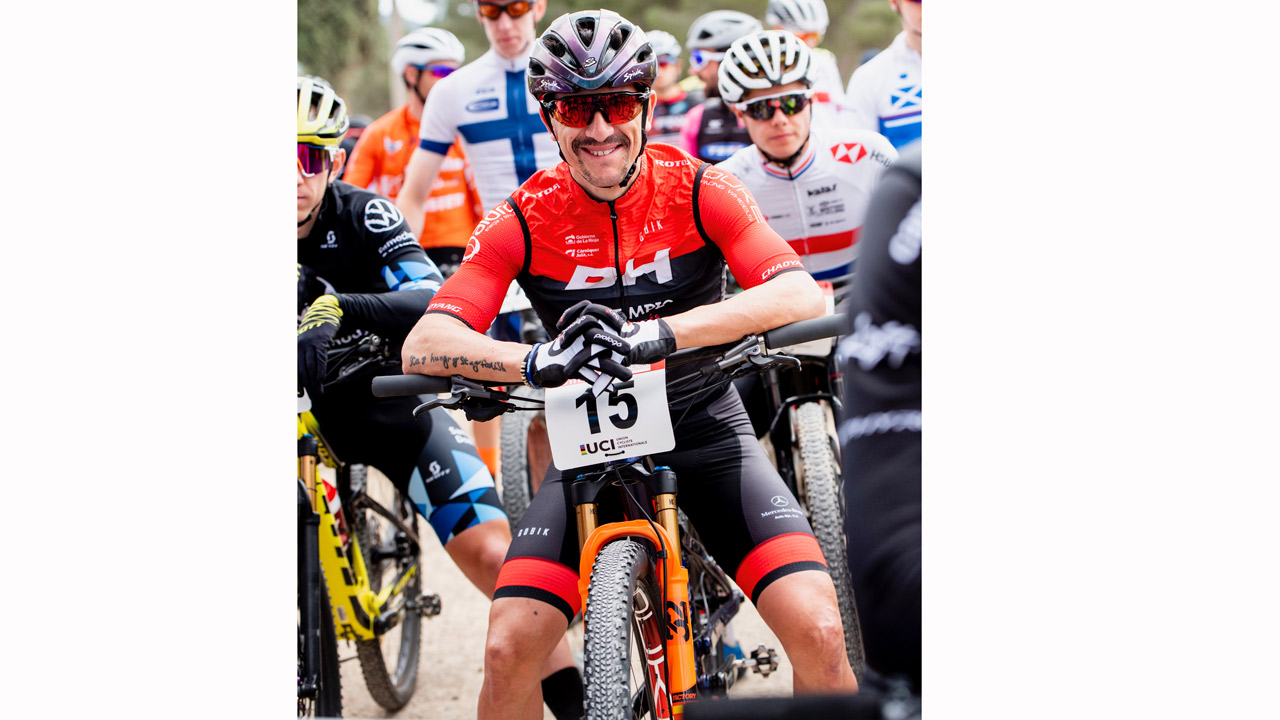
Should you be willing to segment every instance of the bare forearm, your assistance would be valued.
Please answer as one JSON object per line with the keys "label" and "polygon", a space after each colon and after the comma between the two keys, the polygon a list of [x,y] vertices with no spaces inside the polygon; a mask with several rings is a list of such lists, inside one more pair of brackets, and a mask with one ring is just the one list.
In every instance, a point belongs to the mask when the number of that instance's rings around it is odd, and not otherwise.
{"label": "bare forearm", "polygon": [[457,374],[483,380],[521,382],[520,368],[531,347],[520,343],[498,341],[471,329],[455,318],[439,314],[422,315],[406,339],[402,352],[402,369],[406,374],[413,373],[444,376]]}
{"label": "bare forearm", "polygon": [[821,291],[807,272],[788,272],[760,285],[733,296],[723,302],[701,306],[665,319],[675,336],[677,348],[695,347],[732,342],[748,334],[762,332],[790,323],[821,316],[825,308]]}

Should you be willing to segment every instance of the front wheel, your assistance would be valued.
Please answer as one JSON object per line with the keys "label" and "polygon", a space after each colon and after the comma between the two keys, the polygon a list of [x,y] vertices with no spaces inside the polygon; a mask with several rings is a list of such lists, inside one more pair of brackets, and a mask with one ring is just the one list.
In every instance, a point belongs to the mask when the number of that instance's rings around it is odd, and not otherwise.
{"label": "front wheel", "polygon": [[[368,576],[370,590],[377,593],[390,584],[407,568],[414,567],[413,576],[400,591],[389,596],[384,608],[401,608],[400,622],[374,640],[356,640],[357,652],[367,688],[375,702],[388,711],[398,710],[407,703],[415,691],[421,639],[421,616],[416,605],[421,591],[421,570],[416,546],[393,524],[370,508],[360,508],[355,514],[355,526]],[[393,511],[417,533],[418,515],[413,506],[385,477],[375,474],[364,474],[365,483],[353,478],[353,486],[365,485],[368,496],[383,507]],[[352,466],[353,475],[365,472],[363,466]]]}
{"label": "front wheel", "polygon": [[818,402],[806,402],[795,408],[800,480],[814,533],[825,558],[835,589],[844,632],[847,655],[854,674],[860,684],[864,681],[865,657],[848,566],[842,507],[839,485],[840,471],[827,428],[827,404]]}
{"label": "front wheel", "polygon": [[664,635],[665,614],[662,596],[658,591],[653,562],[646,546],[631,539],[621,539],[607,544],[596,557],[593,566],[584,621],[586,720],[631,720],[642,718],[670,717],[671,709],[665,678],[667,662]]}

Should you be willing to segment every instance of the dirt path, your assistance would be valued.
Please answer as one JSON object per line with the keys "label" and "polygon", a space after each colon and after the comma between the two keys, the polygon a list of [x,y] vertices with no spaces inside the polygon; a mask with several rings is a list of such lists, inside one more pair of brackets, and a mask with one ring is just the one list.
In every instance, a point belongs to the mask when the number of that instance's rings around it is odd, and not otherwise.
{"label": "dirt path", "polygon": [[[354,648],[340,643],[344,716],[350,718],[430,718],[434,720],[466,720],[476,717],[476,703],[483,677],[483,650],[489,606],[489,600],[468,581],[437,542],[433,540],[426,544],[422,557],[424,588],[439,594],[442,600],[442,614],[424,621],[417,689],[409,705],[390,715],[374,702],[366,689]],[[752,674],[735,684],[731,697],[790,695],[792,685],[791,670],[780,645],[751,605],[746,603],[732,625],[746,651],[762,643],[778,650],[780,670],[766,678]],[[581,662],[582,639],[579,627],[570,630],[570,642]],[[544,718],[555,719],[544,707]]]}

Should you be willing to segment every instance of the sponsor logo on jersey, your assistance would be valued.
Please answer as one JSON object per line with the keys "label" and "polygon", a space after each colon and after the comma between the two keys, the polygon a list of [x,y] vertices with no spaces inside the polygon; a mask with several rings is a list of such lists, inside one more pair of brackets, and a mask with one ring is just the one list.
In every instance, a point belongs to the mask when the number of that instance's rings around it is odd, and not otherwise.
{"label": "sponsor logo on jersey", "polygon": [[509,205],[504,201],[492,208],[477,225],[473,231],[473,238],[483,232],[492,225],[493,225],[512,212]]}
{"label": "sponsor logo on jersey", "polygon": [[807,189],[807,195],[811,197],[835,191],[838,185],[834,184],[831,184],[812,189]]}
{"label": "sponsor logo on jersey", "polygon": [[500,100],[496,97],[492,98],[486,98],[473,101],[464,107],[467,112],[477,113],[491,111],[498,109],[500,105]]}
{"label": "sponsor logo on jersey", "polygon": [[667,299],[657,302],[647,303],[637,306],[628,306],[628,320],[646,319],[650,319],[657,316],[656,311],[660,308],[673,302],[675,299]]}
{"label": "sponsor logo on jersey", "polygon": [[397,226],[403,222],[403,216],[392,202],[383,198],[377,198],[366,204],[364,212],[364,223],[367,229],[375,233],[387,231]]}
{"label": "sponsor logo on jersey", "polygon": [[321,245],[321,249],[334,249],[338,248],[336,235],[333,230],[329,230],[326,235],[325,243]]}
{"label": "sponsor logo on jersey", "polygon": [[829,148],[835,161],[853,164],[860,160],[867,155],[867,150],[859,143],[839,143]]}
{"label": "sponsor logo on jersey", "polygon": [[763,271],[761,275],[761,280],[766,280],[774,274],[786,269],[798,267],[802,267],[802,262],[798,259],[793,260],[787,260],[772,266]]}
{"label": "sponsor logo on jersey", "polygon": [[558,182],[557,183],[536,193],[530,193],[522,191],[522,199],[527,200],[540,198],[548,195],[559,188]]}
{"label": "sponsor logo on jersey", "polygon": [[383,139],[385,153],[389,155],[393,155],[399,152],[404,146],[404,140],[394,140],[388,136],[384,136]]}
{"label": "sponsor logo on jersey", "polygon": [[[657,283],[665,284],[671,281],[673,277],[670,260],[670,248],[665,248],[656,252],[654,258],[651,262],[637,266],[634,258],[628,260],[623,277],[623,286],[635,285],[639,277],[652,274]],[[617,270],[613,267],[596,268],[587,266],[576,266],[572,279],[566,284],[565,290],[578,290],[611,286],[617,281]]]}
{"label": "sponsor logo on jersey", "polygon": [[440,302],[432,302],[429,306],[429,310],[442,310],[461,315],[464,310],[460,307],[452,304]]}
{"label": "sponsor logo on jersey", "polygon": [[465,263],[472,259],[479,250],[481,246],[480,240],[473,234],[469,240],[464,252],[461,262]]}
{"label": "sponsor logo on jersey", "polygon": [[378,248],[379,255],[385,258],[392,251],[401,247],[412,244],[416,244],[416,241],[411,231],[405,230]]}
{"label": "sponsor logo on jersey", "polygon": [[658,159],[654,158],[654,162],[658,165],[662,167],[672,167],[672,168],[680,166],[684,164],[684,161],[670,161]]}
{"label": "sponsor logo on jersey", "polygon": [[600,242],[598,237],[594,235],[578,235],[573,234],[565,236],[564,241],[566,245],[590,243],[598,243]]}
{"label": "sponsor logo on jersey", "polygon": [[920,432],[922,428],[922,413],[918,410],[897,410],[872,413],[868,415],[851,418],[842,423],[838,431],[838,435],[841,443],[867,436],[892,432]]}

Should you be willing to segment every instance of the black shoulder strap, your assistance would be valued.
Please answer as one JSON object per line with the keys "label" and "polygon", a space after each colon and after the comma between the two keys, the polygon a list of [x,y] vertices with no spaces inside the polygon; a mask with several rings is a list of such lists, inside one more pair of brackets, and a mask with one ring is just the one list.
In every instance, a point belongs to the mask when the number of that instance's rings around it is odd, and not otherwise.
{"label": "black shoulder strap", "polygon": [[699,167],[696,173],[692,194],[693,213],[695,224],[699,234],[706,243],[711,246],[715,245],[711,240],[707,234],[701,219],[700,202],[700,187],[703,175],[705,171],[710,165],[704,162]]}
{"label": "black shoulder strap", "polygon": [[511,207],[519,222],[522,228],[524,240],[524,261],[520,273],[522,275],[527,274],[531,264],[532,247],[531,246],[531,236],[527,222],[522,212],[515,201],[514,193],[506,199],[507,204]]}

